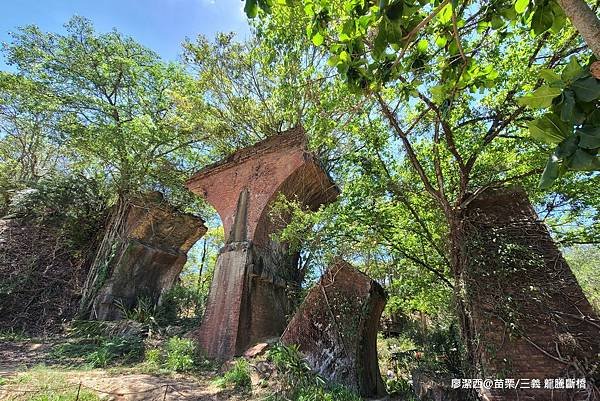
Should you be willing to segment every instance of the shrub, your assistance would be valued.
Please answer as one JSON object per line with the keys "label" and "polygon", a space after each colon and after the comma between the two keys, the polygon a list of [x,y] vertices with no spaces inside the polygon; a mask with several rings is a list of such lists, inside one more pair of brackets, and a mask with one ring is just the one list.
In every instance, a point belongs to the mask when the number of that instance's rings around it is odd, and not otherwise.
{"label": "shrub", "polygon": [[134,306],[130,308],[120,300],[115,301],[116,306],[124,319],[130,320],[148,325],[157,325],[157,317],[158,309],[156,305],[150,297],[143,296],[138,298]]}
{"label": "shrub", "polygon": [[144,359],[147,363],[157,367],[160,365],[162,358],[161,350],[156,348],[152,348],[145,351],[145,357]]}
{"label": "shrub", "polygon": [[220,378],[215,381],[215,384],[222,388],[232,388],[239,391],[250,392],[252,387],[252,383],[250,373],[250,365],[245,359],[241,358],[234,363],[233,367],[229,370]]}
{"label": "shrub", "polygon": [[345,387],[331,383],[327,383],[324,379],[312,371],[300,353],[298,347],[294,345],[288,346],[279,344],[272,348],[268,354],[268,359],[273,362],[277,371],[278,377],[281,381],[282,386],[281,390],[271,396],[270,399],[275,400],[308,401],[361,401],[361,398],[351,390]]}
{"label": "shrub", "polygon": [[61,227],[64,233],[64,240],[75,250],[86,249],[89,244],[95,237],[103,223],[107,206],[107,198],[97,181],[82,176],[54,174],[43,178],[32,184],[31,188],[17,192],[12,199],[8,209],[9,213],[17,215],[56,227]]}
{"label": "shrub", "polygon": [[189,339],[184,339],[177,337],[173,337],[168,340],[166,348],[166,360],[165,364],[168,369],[180,372],[188,371],[194,368],[196,355],[196,347],[194,342]]}
{"label": "shrub", "polygon": [[192,327],[196,326],[200,318],[204,303],[204,294],[198,291],[196,286],[187,287],[180,284],[174,286],[162,296],[161,304],[158,308],[157,319],[161,326],[172,325],[184,325]]}
{"label": "shrub", "polygon": [[386,386],[387,392],[391,395],[397,396],[401,396],[403,400],[410,401],[417,400],[411,384],[404,378],[400,377],[386,380]]}
{"label": "shrub", "polygon": [[141,338],[129,337],[113,337],[111,338],[99,338],[83,341],[75,341],[59,345],[52,349],[51,354],[54,357],[68,362],[78,364],[82,360],[92,367],[96,368],[105,367],[120,358],[120,364],[140,360],[143,352],[143,344]]}

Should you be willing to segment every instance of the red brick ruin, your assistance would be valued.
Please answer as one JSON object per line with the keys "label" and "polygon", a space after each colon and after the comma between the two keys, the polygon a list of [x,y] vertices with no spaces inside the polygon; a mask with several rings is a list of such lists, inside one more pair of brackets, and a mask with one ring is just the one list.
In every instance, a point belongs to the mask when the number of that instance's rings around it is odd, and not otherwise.
{"label": "red brick ruin", "polygon": [[380,375],[377,354],[377,335],[380,318],[386,303],[386,294],[380,285],[342,260],[337,260],[328,270],[318,283],[311,289],[299,309],[290,322],[281,338],[284,344],[296,344],[313,370],[329,380],[343,384],[365,397],[385,394],[385,387]]}
{"label": "red brick ruin", "polygon": [[194,175],[187,183],[188,189],[206,199],[216,209],[222,220],[227,243],[220,251],[214,273],[204,318],[200,328],[193,333],[209,356],[223,359],[242,354],[249,346],[262,340],[279,336],[285,328],[292,305],[288,290],[297,288],[303,278],[296,268],[298,254],[290,251],[288,245],[273,241],[271,235],[286,222],[274,223],[270,217],[271,205],[280,194],[298,201],[313,210],[336,199],[339,191],[314,156],[306,150],[306,139],[303,129],[299,127],[262,141],[249,148],[241,149],[226,159],[203,169]]}
{"label": "red brick ruin", "polygon": [[107,270],[108,277],[102,284],[94,300],[90,317],[101,320],[117,320],[122,318],[120,307],[131,308],[143,297],[148,299],[154,304],[160,303],[161,296],[173,286],[187,260],[187,252],[207,231],[203,220],[196,216],[180,212],[165,202],[161,193],[153,192],[134,200],[127,206],[123,230],[115,245],[114,256],[109,259]]}
{"label": "red brick ruin", "polygon": [[[532,378],[542,389],[494,389],[481,391],[484,400],[502,401],[519,400],[593,400],[598,398],[590,394],[589,377],[587,389],[577,389],[580,383],[572,380],[581,379],[600,368],[600,320],[585,297],[571,270],[552,239],[546,226],[538,218],[525,193],[519,189],[488,190],[468,206],[465,221],[466,252],[471,259],[466,278],[467,291],[471,304],[472,318],[479,343],[479,375],[484,378],[509,378],[525,380],[521,385],[532,386]],[[545,389],[545,379],[553,380],[553,390]]]}

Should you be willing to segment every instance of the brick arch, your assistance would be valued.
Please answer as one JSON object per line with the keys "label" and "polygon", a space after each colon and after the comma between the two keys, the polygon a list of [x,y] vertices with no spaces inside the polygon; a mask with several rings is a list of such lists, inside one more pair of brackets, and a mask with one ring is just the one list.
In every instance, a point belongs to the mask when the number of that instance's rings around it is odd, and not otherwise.
{"label": "brick arch", "polygon": [[274,222],[271,219],[271,210],[278,197],[282,195],[291,200],[296,200],[303,206],[307,207],[309,210],[316,211],[321,205],[330,203],[334,201],[338,194],[338,189],[324,172],[312,155],[307,154],[306,158],[310,160],[299,166],[275,189],[266,203],[258,220],[254,236],[254,242],[258,245],[268,244],[269,240],[269,235],[284,227],[289,223],[289,219],[284,217],[284,221]]}
{"label": "brick arch", "polygon": [[285,327],[291,307],[288,291],[289,287],[296,286],[295,277],[289,274],[294,269],[294,256],[289,253],[286,245],[271,240],[269,236],[277,227],[269,218],[269,209],[280,192],[289,197],[296,196],[305,204],[313,209],[324,203],[333,201],[338,196],[338,189],[306,147],[306,138],[300,126],[238,151],[224,160],[209,166],[194,175],[187,183],[188,189],[206,199],[218,211],[224,226],[226,244],[219,254],[202,325],[193,334],[209,356],[225,359],[241,353],[254,342],[280,335]]}

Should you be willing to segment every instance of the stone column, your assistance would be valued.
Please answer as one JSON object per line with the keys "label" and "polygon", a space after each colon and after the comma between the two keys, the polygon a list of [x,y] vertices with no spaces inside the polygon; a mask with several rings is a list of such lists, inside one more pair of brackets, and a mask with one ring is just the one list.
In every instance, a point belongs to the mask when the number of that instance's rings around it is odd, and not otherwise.
{"label": "stone column", "polygon": [[[465,215],[465,251],[470,260],[466,275],[467,297],[470,301],[474,326],[479,343],[479,370],[482,378],[503,379],[516,379],[512,386],[529,387],[541,385],[542,389],[484,389],[480,391],[484,400],[577,400],[598,399],[590,395],[591,377],[587,377],[587,389],[572,389],[573,380],[584,379],[600,366],[600,321],[582,291],[567,263],[559,251],[546,226],[539,220],[524,191],[517,189],[487,190],[469,205]],[[552,380],[554,389],[544,389],[546,379]],[[560,379],[570,379],[569,384]],[[576,388],[582,382],[576,381]]]}
{"label": "stone column", "polygon": [[287,327],[281,339],[283,343],[297,345],[311,367],[323,377],[351,388],[365,397],[385,395],[385,388],[379,372],[376,343],[381,314],[385,306],[387,297],[383,289],[379,284],[344,261],[339,258],[311,290]]}
{"label": "stone column", "polygon": [[338,194],[338,189],[321,167],[314,156],[306,150],[306,138],[302,129],[298,127],[260,142],[251,147],[241,149],[226,159],[207,167],[196,174],[188,181],[187,186],[193,192],[205,198],[218,212],[223,222],[226,244],[220,252],[214,272],[205,315],[200,328],[193,333],[210,357],[226,359],[243,353],[249,345],[268,338],[280,335],[285,327],[291,307],[288,290],[297,286],[301,280],[296,269],[298,255],[290,251],[288,245],[275,242],[269,236],[283,226],[285,222],[274,223],[269,216],[272,204],[280,194],[296,200],[312,209],[334,200]]}
{"label": "stone column", "polygon": [[133,307],[140,297],[145,297],[155,304],[159,303],[161,295],[171,288],[175,282],[187,260],[187,252],[205,233],[206,229],[201,218],[178,211],[163,200],[162,194],[154,192],[133,200],[126,211],[122,238],[118,238],[113,245],[114,252],[107,262],[106,272],[108,276],[103,282],[93,303],[91,317],[101,320],[115,320],[121,318],[121,313],[117,305],[119,303],[126,307]]}

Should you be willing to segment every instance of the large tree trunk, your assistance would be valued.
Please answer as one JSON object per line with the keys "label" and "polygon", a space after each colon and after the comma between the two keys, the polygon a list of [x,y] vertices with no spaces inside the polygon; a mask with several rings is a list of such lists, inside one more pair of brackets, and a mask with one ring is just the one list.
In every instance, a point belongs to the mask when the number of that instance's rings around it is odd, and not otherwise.
{"label": "large tree trunk", "polygon": [[600,20],[586,2],[585,0],[558,0],[558,2],[563,9],[568,18],[569,18],[595,56],[600,60]]}

